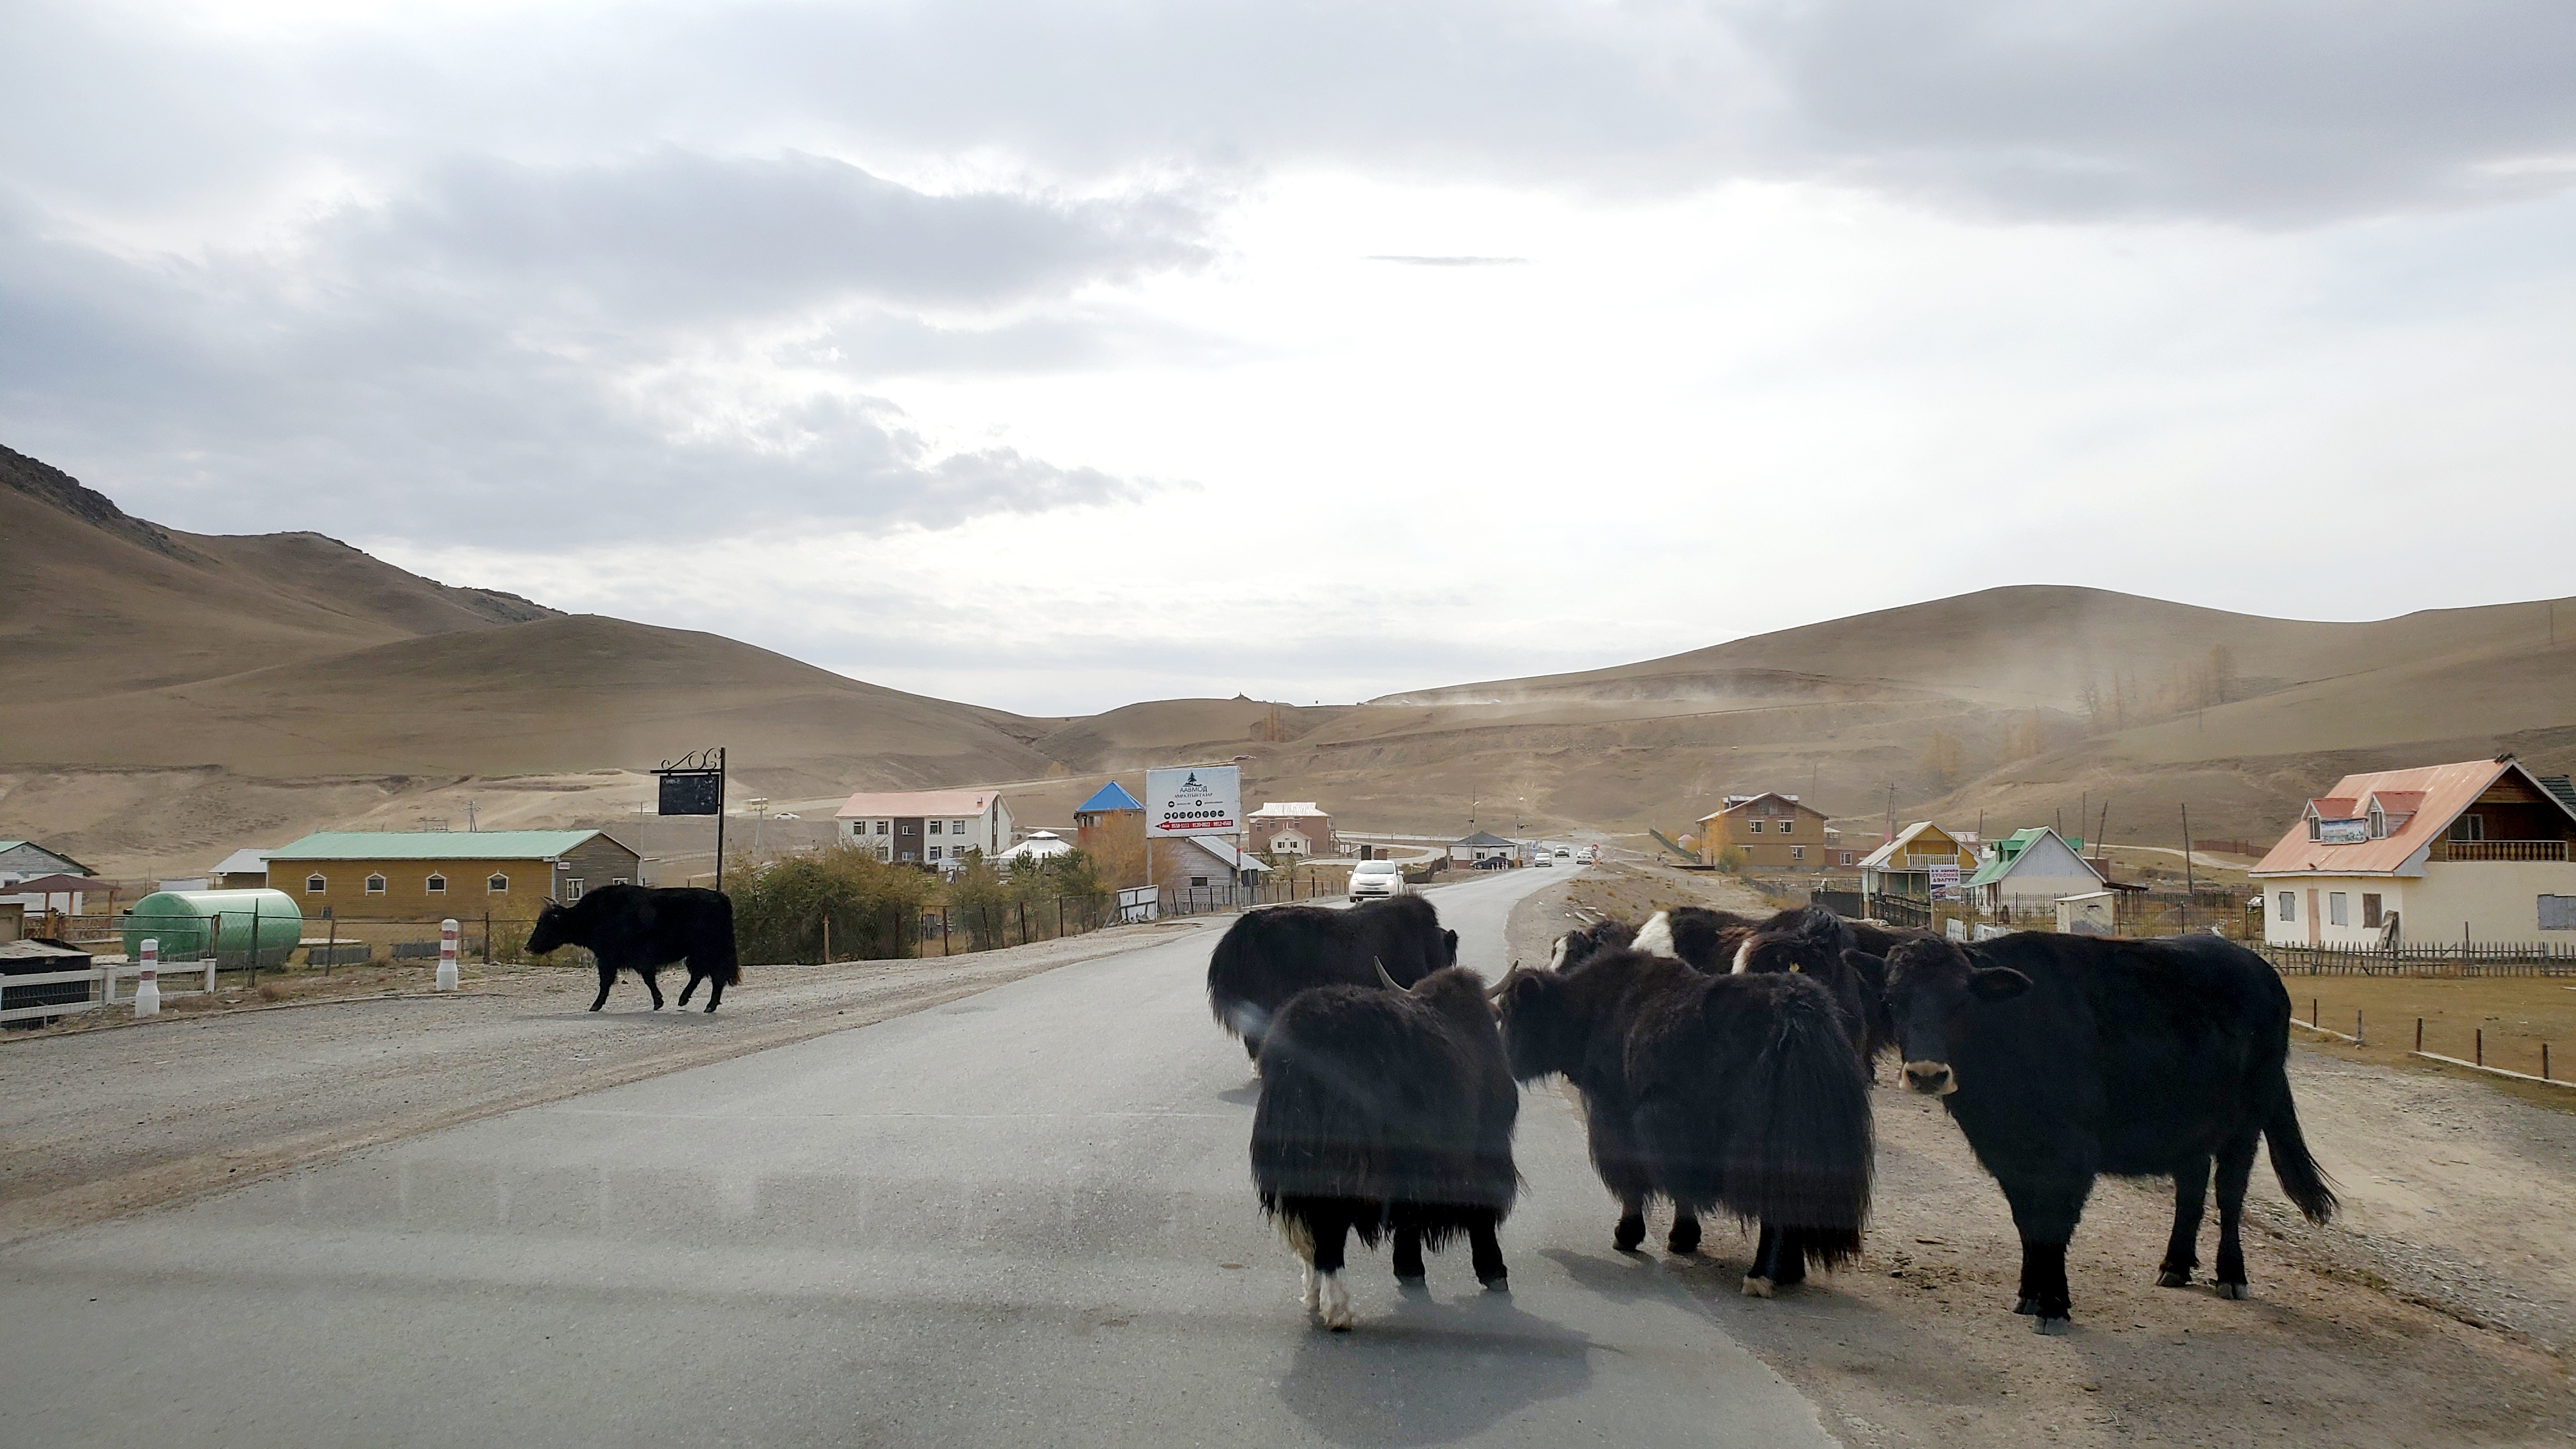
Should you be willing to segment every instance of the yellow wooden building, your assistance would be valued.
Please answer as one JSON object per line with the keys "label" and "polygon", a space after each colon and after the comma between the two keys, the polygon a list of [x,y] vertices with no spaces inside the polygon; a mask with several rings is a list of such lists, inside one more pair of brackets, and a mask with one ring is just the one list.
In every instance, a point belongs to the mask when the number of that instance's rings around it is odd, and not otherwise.
{"label": "yellow wooden building", "polygon": [[638,881],[638,854],[598,829],[460,832],[321,832],[267,854],[267,885],[295,898],[309,923],[329,913],[338,920],[425,921],[451,917],[533,918],[550,899],[570,904],[590,888]]}
{"label": "yellow wooden building", "polygon": [[1720,809],[1698,819],[1698,847],[1704,863],[1716,864],[1729,846],[1741,852],[1745,865],[1756,868],[1820,870],[1840,862],[1827,857],[1826,815],[1792,796],[1770,791],[1759,795],[1725,796]]}

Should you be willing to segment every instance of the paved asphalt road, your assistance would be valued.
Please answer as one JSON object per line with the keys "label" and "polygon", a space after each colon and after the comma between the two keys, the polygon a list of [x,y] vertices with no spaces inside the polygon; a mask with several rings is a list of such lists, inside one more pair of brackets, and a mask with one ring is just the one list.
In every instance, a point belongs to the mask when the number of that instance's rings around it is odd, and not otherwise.
{"label": "paved asphalt road", "polygon": [[[1207,1018],[1204,934],[1032,977],[916,1015],[416,1137],[178,1208],[32,1240],[0,1253],[0,1442],[29,1445],[1078,1444],[1830,1444],[1806,1402],[1711,1323],[1696,1296],[1724,1290],[1717,1265],[1618,1256],[1608,1242],[1614,1212],[1585,1163],[1579,1120],[1553,1091],[1526,1096],[1517,1153],[1532,1190],[1503,1233],[1513,1291],[1483,1294],[1458,1247],[1433,1258],[1428,1292],[1398,1290],[1381,1251],[1353,1259],[1356,1332],[1322,1333],[1296,1304],[1297,1266],[1255,1208],[1245,1161],[1254,1085],[1241,1050]],[[1527,870],[1436,892],[1469,965],[1496,972],[1510,906],[1565,873]]]}

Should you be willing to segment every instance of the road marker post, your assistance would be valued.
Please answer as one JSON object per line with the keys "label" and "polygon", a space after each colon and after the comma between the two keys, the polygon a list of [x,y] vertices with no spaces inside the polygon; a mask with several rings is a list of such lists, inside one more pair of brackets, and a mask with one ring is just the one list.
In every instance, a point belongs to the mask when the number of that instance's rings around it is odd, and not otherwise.
{"label": "road marker post", "polygon": [[457,990],[459,984],[457,954],[459,925],[454,918],[442,920],[439,958],[434,989],[443,992]]}
{"label": "road marker post", "polygon": [[141,942],[142,958],[138,973],[133,1005],[135,1018],[157,1015],[160,1008],[160,995],[157,984],[158,948],[157,937]]}

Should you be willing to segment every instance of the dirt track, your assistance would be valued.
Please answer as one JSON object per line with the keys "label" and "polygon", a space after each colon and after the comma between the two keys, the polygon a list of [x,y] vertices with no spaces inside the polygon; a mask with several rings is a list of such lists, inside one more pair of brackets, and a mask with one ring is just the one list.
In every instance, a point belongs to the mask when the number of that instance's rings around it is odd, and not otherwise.
{"label": "dirt track", "polygon": [[1038,972],[1131,948],[1154,936],[1209,928],[1199,920],[1162,922],[954,958],[754,969],[751,988],[730,996],[719,1013],[650,1009],[640,983],[625,976],[599,1017],[586,1013],[596,976],[567,969],[518,970],[470,984],[470,994],[362,997],[313,1005],[162,1018],[108,1030],[43,1035],[0,1044],[0,1243],[223,1188],[273,1171],[482,1116],[727,1058],[916,1011]]}
{"label": "dirt track", "polygon": [[[1711,1314],[1816,1402],[1828,1427],[1849,1444],[2564,1444],[2576,1437],[2576,1390],[2561,1348],[2576,1341],[2576,1120],[2463,1080],[2354,1063],[2299,1049],[2292,1074],[2311,1144],[2343,1190],[2348,1212],[2322,1230],[2299,1220],[2258,1165],[2246,1234],[2255,1299],[2226,1303],[2204,1286],[2170,1291],[2152,1286],[2171,1218],[2167,1183],[2103,1181],[2068,1255],[2078,1327],[2065,1338],[2038,1338],[2010,1309],[2019,1255],[2005,1202],[1936,1103],[1883,1085],[1877,1093],[1880,1179],[1864,1263],[1781,1301],[1745,1300],[1737,1289],[1751,1245],[1718,1231],[1697,1258],[1617,1255],[1608,1242],[1615,1211],[1604,1196],[1599,1243],[1578,1249],[1610,1289],[1621,1274],[1682,1274]],[[1626,892],[1760,909],[1750,891],[1673,872],[1637,871]],[[1531,896],[1512,921],[1512,950],[1524,960],[1545,960],[1547,939],[1566,924],[1563,887]],[[2214,1252],[2214,1212],[2201,1256]]]}

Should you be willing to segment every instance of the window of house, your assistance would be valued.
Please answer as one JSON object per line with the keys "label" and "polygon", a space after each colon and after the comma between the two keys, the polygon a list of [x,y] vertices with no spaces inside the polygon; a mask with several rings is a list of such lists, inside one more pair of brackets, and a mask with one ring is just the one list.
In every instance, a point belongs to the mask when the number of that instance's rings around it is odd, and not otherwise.
{"label": "window of house", "polygon": [[305,887],[308,894],[318,894],[327,892],[328,884],[326,878],[318,873],[307,876]]}
{"label": "window of house", "polygon": [[2311,841],[2320,841],[2322,837],[2322,822],[2320,818],[2312,815],[2306,820],[2307,830],[2307,838]]}
{"label": "window of house", "polygon": [[432,894],[445,894],[447,887],[447,881],[443,874],[434,872],[426,878],[425,885],[426,892]]}
{"label": "window of house", "polygon": [[1785,835],[1793,833],[1794,817],[1781,819],[1778,824],[1778,833]]}
{"label": "window of house", "polygon": [[585,883],[580,877],[566,878],[562,894],[566,902],[578,901],[584,893]]}
{"label": "window of house", "polygon": [[880,845],[876,848],[877,858],[882,862],[891,862],[891,847],[884,845]]}
{"label": "window of house", "polygon": [[930,861],[939,861],[942,857],[942,846],[928,846],[927,857]]}
{"label": "window of house", "polygon": [[2476,842],[2485,840],[2483,817],[2477,814],[2463,814],[2453,824],[2450,834],[2451,839],[2458,841]]}
{"label": "window of house", "polygon": [[2368,815],[2369,833],[2373,839],[2386,838],[2386,819],[2384,813],[2374,805]]}
{"label": "window of house", "polygon": [[382,894],[386,893],[386,879],[380,874],[370,874],[365,878],[364,885],[365,893],[371,895]]}
{"label": "window of house", "polygon": [[2364,893],[2362,897],[2362,925],[2367,928],[2380,928],[2383,924],[2383,897],[2376,893]]}
{"label": "window of house", "polygon": [[1764,830],[1764,822],[1757,818],[1749,821],[1749,831],[1753,834],[1761,834]]}
{"label": "window of house", "polygon": [[890,822],[885,820],[879,820],[875,822],[874,834],[880,837],[887,836],[890,831]]}
{"label": "window of house", "polygon": [[2539,895],[2537,899],[2538,928],[2545,931],[2576,931],[2576,895]]}
{"label": "window of house", "polygon": [[2277,920],[2287,923],[2296,921],[2296,892],[2284,890],[2277,893]]}
{"label": "window of house", "polygon": [[612,877],[612,884],[619,885],[625,885],[630,884],[629,878],[625,877]]}
{"label": "window of house", "polygon": [[2348,893],[2337,891],[2328,893],[2328,908],[2329,924],[2340,926],[2350,925]]}
{"label": "window of house", "polygon": [[506,873],[496,873],[487,878],[487,893],[494,895],[506,894],[510,885]]}
{"label": "window of house", "polygon": [[1793,845],[1791,852],[1791,861],[1804,861],[1804,845]]}
{"label": "window of house", "polygon": [[931,835],[940,835],[942,831],[942,822],[938,820],[932,820],[928,822],[927,833]]}
{"label": "window of house", "polygon": [[952,820],[950,823],[952,835],[963,835],[967,833],[967,826],[965,820]]}
{"label": "window of house", "polygon": [[1202,888],[1207,886],[1210,878],[1203,876],[1191,876],[1190,883],[1193,888]]}

